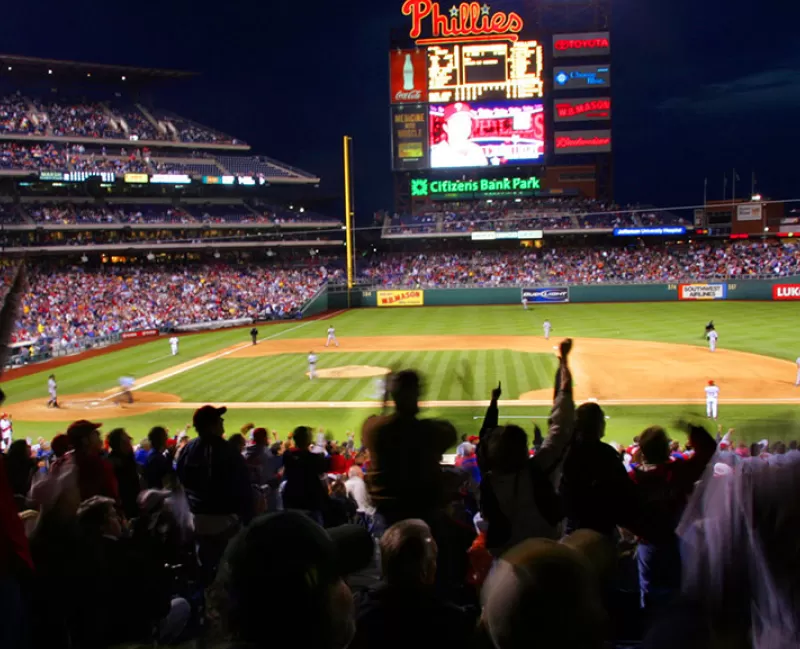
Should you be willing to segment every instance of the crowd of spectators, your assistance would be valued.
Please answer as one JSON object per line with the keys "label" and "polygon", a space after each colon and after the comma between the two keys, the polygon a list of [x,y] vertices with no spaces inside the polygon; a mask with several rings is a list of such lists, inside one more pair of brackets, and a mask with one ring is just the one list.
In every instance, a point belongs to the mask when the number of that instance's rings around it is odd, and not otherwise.
{"label": "crowd of spectators", "polygon": [[[198,638],[208,647],[300,647],[304,649],[517,648],[576,649],[698,647],[791,649],[800,634],[796,531],[800,522],[794,500],[800,473],[798,442],[745,444],[696,424],[679,423],[688,440],[683,446],[658,425],[648,427],[626,448],[606,441],[611,425],[598,402],[574,403],[570,362],[573,343],[560,343],[552,406],[545,435],[535,426],[532,437],[519,425],[501,423],[501,387],[494,389],[482,425],[461,433],[447,420],[426,418],[421,411],[422,380],[408,369],[388,377],[393,408],[364,420],[360,432],[340,441],[301,425],[284,437],[252,423],[226,436],[225,407],[202,406],[184,429],[173,432],[156,425],[137,446],[123,427],[101,433],[102,424],[76,420],[50,443],[14,440],[0,458],[0,550],[6,616],[19,623],[0,625],[0,645],[13,649],[101,647],[123,644],[168,644]],[[47,623],[26,624],[44,610]],[[455,447],[455,463],[442,460]]]}
{"label": "crowd of spectators", "polygon": [[185,142],[208,143],[240,143],[213,130],[178,118],[165,118],[153,124],[140,109],[134,106],[81,101],[73,101],[67,98],[48,99],[27,98],[18,93],[0,98],[0,133],[12,134],[65,136],[105,139],[111,138],[166,141],[176,139]]}
{"label": "crowd of spectators", "polygon": [[357,269],[360,281],[386,287],[393,287],[502,286],[527,286],[563,284],[618,283],[657,283],[687,280],[700,281],[754,277],[780,277],[800,274],[800,245],[793,243],[775,243],[738,241],[619,247],[572,247],[503,251],[475,250],[449,253],[399,254],[381,255],[360,263]]}
{"label": "crowd of spectators", "polygon": [[2,142],[0,146],[0,169],[28,171],[34,173],[41,171],[65,170],[67,166],[67,158],[65,148],[50,143],[42,144],[24,144],[13,142]]}
{"label": "crowd of spectators", "polygon": [[12,337],[12,342],[35,341],[40,346],[56,346],[61,349],[88,344],[93,340],[129,331],[156,329],[166,330],[186,325],[244,318],[263,319],[281,319],[295,316],[326,280],[328,271],[319,265],[307,262],[303,265],[267,266],[217,264],[189,266],[109,266],[98,269],[78,267],[54,270],[42,268],[30,270],[28,274],[29,289],[23,299],[21,312]]}
{"label": "crowd of spectators", "polygon": [[387,218],[384,224],[386,234],[427,234],[432,233],[529,230],[606,229],[662,225],[689,225],[688,221],[671,213],[648,210],[639,206],[621,206],[600,201],[571,197],[550,198],[522,198],[502,200],[438,202],[421,209],[416,215],[394,215]]}

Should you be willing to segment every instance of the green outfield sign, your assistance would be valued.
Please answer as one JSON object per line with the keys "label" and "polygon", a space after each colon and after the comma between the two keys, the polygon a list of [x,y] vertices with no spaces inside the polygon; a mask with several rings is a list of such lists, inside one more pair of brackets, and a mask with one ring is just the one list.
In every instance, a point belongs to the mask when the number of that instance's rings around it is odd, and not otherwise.
{"label": "green outfield sign", "polygon": [[432,199],[473,198],[521,196],[531,195],[542,189],[540,178],[534,176],[520,177],[514,177],[488,178],[473,180],[435,180],[424,178],[412,178],[410,182],[411,196],[421,198],[428,197]]}

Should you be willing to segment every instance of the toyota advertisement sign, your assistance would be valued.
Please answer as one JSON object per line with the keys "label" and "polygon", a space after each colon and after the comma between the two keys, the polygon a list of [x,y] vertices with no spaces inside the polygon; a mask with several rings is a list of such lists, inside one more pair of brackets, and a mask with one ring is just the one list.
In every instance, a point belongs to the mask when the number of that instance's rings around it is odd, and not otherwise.
{"label": "toyota advertisement sign", "polygon": [[569,302],[569,287],[559,287],[557,288],[522,288],[522,299],[530,303],[565,303]]}

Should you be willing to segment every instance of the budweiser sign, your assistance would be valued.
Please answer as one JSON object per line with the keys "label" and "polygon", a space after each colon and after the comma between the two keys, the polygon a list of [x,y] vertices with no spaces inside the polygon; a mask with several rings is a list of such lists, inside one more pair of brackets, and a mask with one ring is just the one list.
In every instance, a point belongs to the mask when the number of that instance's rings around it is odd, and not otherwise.
{"label": "budweiser sign", "polygon": [[780,284],[776,285],[773,285],[773,300],[800,300],[800,284]]}
{"label": "budweiser sign", "polygon": [[[409,36],[420,44],[427,44],[445,42],[455,39],[478,42],[499,37],[513,41],[518,40],[518,35],[524,27],[523,19],[515,12],[492,12],[489,5],[476,2],[462,2],[458,6],[454,5],[443,14],[439,3],[428,0],[405,0],[402,6],[403,15],[411,17],[412,24]],[[427,20],[430,25],[430,37],[420,38]]]}

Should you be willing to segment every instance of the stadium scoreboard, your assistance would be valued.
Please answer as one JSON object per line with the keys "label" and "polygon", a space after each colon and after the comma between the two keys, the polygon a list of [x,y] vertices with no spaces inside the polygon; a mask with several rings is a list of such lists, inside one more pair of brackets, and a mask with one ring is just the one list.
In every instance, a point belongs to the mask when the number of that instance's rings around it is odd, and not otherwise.
{"label": "stadium scoreboard", "polygon": [[500,42],[493,43],[432,45],[428,47],[428,79],[429,101],[433,103],[450,103],[456,101],[474,101],[486,99],[527,99],[543,97],[543,47],[537,40],[510,43]]}

